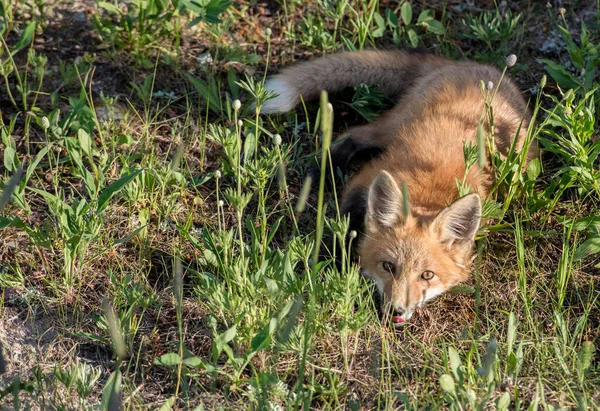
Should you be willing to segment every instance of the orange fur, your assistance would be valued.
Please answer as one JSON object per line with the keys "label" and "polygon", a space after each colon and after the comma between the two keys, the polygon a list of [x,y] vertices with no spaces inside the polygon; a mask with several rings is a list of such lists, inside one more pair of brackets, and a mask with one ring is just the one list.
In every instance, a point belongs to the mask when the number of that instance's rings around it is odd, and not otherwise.
{"label": "orange fur", "polygon": [[[480,222],[481,206],[477,194],[457,201],[459,195],[456,180],[462,180],[465,172],[463,142],[475,144],[478,124],[482,121],[488,132],[492,132],[490,124],[483,115],[484,98],[479,84],[490,81],[497,85],[502,75],[495,68],[472,62],[453,62],[442,58],[393,52],[364,51],[356,53],[343,53],[300,64],[284,70],[266,85],[281,95],[271,101],[266,110],[270,112],[285,111],[298,102],[301,95],[306,99],[315,98],[321,89],[332,91],[362,83],[376,84],[391,95],[402,94],[398,104],[371,124],[350,129],[344,136],[345,140],[333,146],[331,154],[335,164],[342,165],[358,151],[367,148],[383,149],[383,154],[369,163],[351,179],[342,196],[342,211],[350,214],[353,228],[365,217],[365,233],[359,245],[360,261],[365,273],[374,279],[398,322],[408,319],[416,307],[469,277],[474,237]],[[494,148],[502,155],[507,155],[515,137],[517,149],[522,148],[531,117],[519,90],[508,77],[504,77],[492,102],[494,118]],[[464,181],[481,197],[487,196],[494,181],[488,165],[481,167],[475,164]],[[403,182],[407,185],[411,211],[408,216],[402,209],[402,195],[399,188]],[[537,154],[537,148],[533,143],[527,155],[527,162]],[[433,277],[427,280],[422,277],[424,271],[433,272]],[[395,267],[395,274],[385,271],[390,263]]]}

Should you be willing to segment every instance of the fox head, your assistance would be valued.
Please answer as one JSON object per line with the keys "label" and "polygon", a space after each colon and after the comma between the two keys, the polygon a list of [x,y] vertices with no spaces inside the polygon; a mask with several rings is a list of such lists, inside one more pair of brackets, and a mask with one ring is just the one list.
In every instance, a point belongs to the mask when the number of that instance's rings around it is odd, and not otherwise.
{"label": "fox head", "polygon": [[468,278],[473,254],[474,238],[479,227],[481,218],[481,203],[478,195],[473,193],[460,198],[442,210],[436,215],[426,218],[414,218],[404,207],[403,195],[392,176],[387,171],[382,171],[371,184],[368,195],[368,205],[365,223],[366,229],[359,250],[361,264],[364,274],[374,280],[382,297],[382,307],[384,318],[391,314],[394,325],[401,325],[413,315],[415,309]]}

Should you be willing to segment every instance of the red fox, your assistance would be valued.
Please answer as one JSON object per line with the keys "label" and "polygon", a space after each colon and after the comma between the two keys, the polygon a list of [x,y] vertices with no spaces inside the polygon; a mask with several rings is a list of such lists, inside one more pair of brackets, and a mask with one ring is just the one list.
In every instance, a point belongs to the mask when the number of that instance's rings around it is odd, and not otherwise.
{"label": "red fox", "polygon": [[[469,170],[465,182],[473,192],[460,198],[456,181],[464,178],[466,168],[463,147],[464,142],[475,144],[478,125],[481,121],[491,133],[489,122],[483,117],[484,99],[481,82],[498,85],[502,74],[495,68],[469,61],[455,62],[441,57],[390,51],[362,51],[337,54],[290,66],[267,81],[266,88],[277,95],[262,106],[262,113],[288,112],[302,100],[316,99],[322,90],[333,92],[364,83],[369,85],[377,84],[387,95],[400,98],[397,105],[370,124],[352,128],[331,147],[331,156],[334,167],[343,167],[353,155],[365,149],[378,149],[383,153],[372,160],[351,178],[342,196],[342,212],[350,215],[351,228],[365,227],[358,246],[360,263],[363,273],[374,280],[382,297],[384,318],[390,318],[396,327],[410,319],[416,308],[467,279],[471,273],[474,239],[480,225],[482,210],[480,197],[486,197],[494,181],[488,164],[482,167],[476,164]],[[515,138],[518,151],[523,148],[531,116],[519,90],[509,78],[503,78],[492,102],[494,147],[502,155],[507,155]],[[406,184],[410,205],[409,210],[404,209],[402,183]],[[537,146],[532,142],[526,157],[527,162],[537,155]]]}

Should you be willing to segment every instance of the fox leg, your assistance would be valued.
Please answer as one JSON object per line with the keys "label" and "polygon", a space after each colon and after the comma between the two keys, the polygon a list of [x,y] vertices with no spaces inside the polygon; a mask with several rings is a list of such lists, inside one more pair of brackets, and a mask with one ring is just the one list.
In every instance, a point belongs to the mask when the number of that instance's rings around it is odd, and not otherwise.
{"label": "fox leg", "polygon": [[[376,125],[377,122],[367,125],[353,127],[336,139],[331,145],[330,149],[331,165],[335,172],[338,168],[344,173],[351,161],[359,157],[360,163],[363,163],[380,154],[386,149],[389,143],[378,131]],[[316,178],[320,172],[318,165],[311,169],[310,174]]]}

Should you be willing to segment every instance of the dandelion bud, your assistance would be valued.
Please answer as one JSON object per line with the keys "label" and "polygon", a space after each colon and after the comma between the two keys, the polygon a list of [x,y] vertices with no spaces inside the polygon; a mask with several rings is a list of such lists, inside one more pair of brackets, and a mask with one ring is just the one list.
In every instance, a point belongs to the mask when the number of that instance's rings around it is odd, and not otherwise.
{"label": "dandelion bud", "polygon": [[540,83],[540,89],[543,89],[545,86],[547,81],[547,77],[548,76],[544,75],[541,80]]}
{"label": "dandelion bud", "polygon": [[492,81],[488,81],[486,84],[486,89],[489,91],[493,90],[494,86],[494,85]]}
{"label": "dandelion bud", "polygon": [[275,134],[273,137],[273,141],[276,146],[277,146],[281,145],[282,141],[282,139],[280,135],[279,134]]}
{"label": "dandelion bud", "polygon": [[511,67],[512,67],[516,64],[517,60],[517,56],[514,54],[510,54],[506,59],[506,66],[510,68]]}
{"label": "dandelion bud", "polygon": [[357,231],[355,230],[351,230],[349,234],[350,238],[353,239],[357,237]]}
{"label": "dandelion bud", "polygon": [[41,119],[41,125],[44,130],[46,130],[50,127],[50,123],[48,118],[45,116],[44,115]]}
{"label": "dandelion bud", "polygon": [[235,99],[232,104],[232,108],[236,111],[238,111],[241,107],[241,103],[239,99]]}
{"label": "dandelion bud", "polygon": [[269,37],[272,35],[272,31],[271,28],[266,28],[265,33],[267,37]]}
{"label": "dandelion bud", "polygon": [[215,178],[218,179],[220,179],[222,175],[220,171],[221,170],[216,170],[215,174]]}

